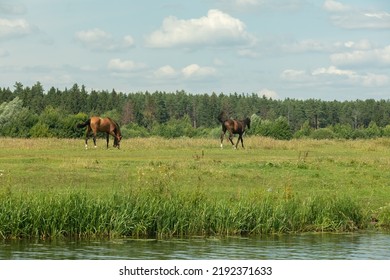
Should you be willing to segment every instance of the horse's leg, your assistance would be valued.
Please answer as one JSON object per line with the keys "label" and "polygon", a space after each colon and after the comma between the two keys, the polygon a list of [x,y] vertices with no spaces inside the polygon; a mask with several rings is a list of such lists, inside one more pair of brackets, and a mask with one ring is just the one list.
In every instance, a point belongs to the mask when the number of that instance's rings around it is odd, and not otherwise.
{"label": "horse's leg", "polygon": [[233,148],[235,147],[234,144],[233,139],[234,135],[230,130],[229,133],[229,139],[231,143]]}
{"label": "horse's leg", "polygon": [[[107,133],[107,137],[109,137],[109,135],[112,135],[114,138],[114,142],[113,147],[118,147],[116,148],[120,149],[118,138],[114,131],[110,131],[112,132]],[[107,149],[108,147],[108,139],[107,141]]]}
{"label": "horse's leg", "polygon": [[97,148],[96,140],[97,132],[94,131],[93,134],[94,148]]}
{"label": "horse's leg", "polygon": [[88,142],[90,130],[89,126],[86,131],[85,145],[85,149],[88,149]]}
{"label": "horse's leg", "polygon": [[106,133],[106,138],[107,146],[107,150],[109,146],[109,138],[110,134],[108,133]]}
{"label": "horse's leg", "polygon": [[241,140],[242,148],[244,148],[243,139],[242,134],[239,134],[239,138],[236,144],[236,149],[240,140]]}
{"label": "horse's leg", "polygon": [[226,130],[224,133],[222,130],[220,137],[221,143],[220,144],[221,150],[223,147],[223,141],[225,134]]}
{"label": "horse's leg", "polygon": [[238,147],[238,145],[241,139],[242,142],[242,138],[240,133],[239,135],[235,146],[236,150]]}
{"label": "horse's leg", "polygon": [[221,144],[220,143],[221,150],[223,147],[223,140],[225,136],[227,128],[226,130],[226,128],[223,124],[222,127],[222,131],[220,136]]}

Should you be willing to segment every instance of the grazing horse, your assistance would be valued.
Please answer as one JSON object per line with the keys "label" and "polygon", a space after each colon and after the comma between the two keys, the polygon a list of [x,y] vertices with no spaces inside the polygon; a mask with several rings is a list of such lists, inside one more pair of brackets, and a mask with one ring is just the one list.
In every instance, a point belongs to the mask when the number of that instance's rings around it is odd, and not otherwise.
{"label": "grazing horse", "polygon": [[250,123],[251,121],[249,117],[248,117],[243,120],[234,120],[225,118],[223,113],[221,113],[218,118],[222,125],[222,130],[220,138],[221,140],[221,148],[223,148],[223,141],[226,131],[229,131],[229,139],[233,147],[234,147],[233,138],[234,134],[238,134],[239,135],[235,148],[236,150],[241,139],[242,148],[244,148],[243,140],[242,136],[245,131],[246,127],[250,130]]}
{"label": "grazing horse", "polygon": [[96,138],[97,132],[106,132],[107,149],[108,149],[109,139],[109,135],[112,135],[114,138],[114,142],[113,147],[120,148],[120,142],[122,138],[121,132],[118,123],[110,118],[91,117],[85,122],[77,125],[77,128],[82,128],[87,126],[86,132],[85,147],[87,150],[88,146],[87,144],[91,130],[93,134],[93,138],[95,149],[96,147]]}

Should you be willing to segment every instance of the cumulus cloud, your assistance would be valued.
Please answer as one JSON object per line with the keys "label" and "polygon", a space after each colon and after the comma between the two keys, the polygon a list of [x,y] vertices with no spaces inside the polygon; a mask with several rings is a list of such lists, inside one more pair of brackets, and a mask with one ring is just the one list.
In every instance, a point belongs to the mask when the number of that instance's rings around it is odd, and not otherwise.
{"label": "cumulus cloud", "polygon": [[312,74],[314,76],[320,75],[337,76],[343,78],[345,82],[360,85],[369,87],[374,86],[383,86],[389,84],[389,78],[387,75],[370,73],[360,73],[350,70],[343,70],[338,68],[334,66],[331,66],[327,68],[319,68],[313,71]]}
{"label": "cumulus cloud", "polygon": [[357,50],[350,52],[346,52],[331,54],[330,58],[333,64],[338,65],[390,65],[390,45],[389,45],[381,49],[377,49]]}
{"label": "cumulus cloud", "polygon": [[158,48],[165,48],[179,46],[190,47],[197,46],[216,46],[221,45],[223,46],[231,44],[236,45],[246,45],[251,43],[254,39],[246,30],[245,24],[241,21],[219,10],[213,9],[214,10],[209,10],[207,16],[199,18],[184,20],[171,16],[164,19],[161,28],[155,31],[146,38],[146,42],[148,46]]}
{"label": "cumulus cloud", "polygon": [[134,46],[134,39],[129,35],[125,36],[119,40],[115,38],[110,34],[98,28],[94,28],[96,29],[84,30],[76,32],[75,36],[76,40],[80,43],[85,47],[92,50],[99,51],[118,51],[130,48]]}
{"label": "cumulus cloud", "polygon": [[173,78],[177,76],[177,72],[173,67],[169,65],[166,65],[161,67],[154,72],[154,76],[159,79]]}
{"label": "cumulus cloud", "polygon": [[306,71],[303,70],[287,69],[282,72],[281,77],[283,80],[295,82],[306,80],[307,76],[307,75]]}
{"label": "cumulus cloud", "polygon": [[390,78],[388,75],[372,73],[359,73],[359,72],[347,69],[341,69],[334,66],[330,66],[328,67],[321,67],[313,70],[309,72],[304,70],[298,70],[290,69],[282,71],[281,77],[283,80],[295,83],[299,83],[303,84],[307,83],[311,85],[318,86],[325,84],[340,84],[356,86],[374,87],[381,86],[387,86],[390,82]]}
{"label": "cumulus cloud", "polygon": [[323,5],[323,8],[328,11],[331,12],[341,12],[350,10],[350,7],[339,2],[332,0],[326,0]]}
{"label": "cumulus cloud", "polygon": [[130,72],[141,69],[145,68],[147,66],[143,63],[138,63],[131,60],[122,60],[118,58],[114,58],[116,59],[111,59],[108,63],[108,69],[115,72]]}
{"label": "cumulus cloud", "polygon": [[198,78],[214,76],[216,73],[216,69],[212,67],[202,67],[197,64],[192,64],[183,68],[181,71],[184,77],[188,79],[191,78]]}
{"label": "cumulus cloud", "polygon": [[22,19],[11,19],[13,20],[0,18],[0,39],[4,39],[16,37],[20,37],[25,36],[31,33],[33,29],[32,27],[26,20]]}
{"label": "cumulus cloud", "polygon": [[215,77],[216,73],[216,69],[212,67],[206,66],[201,66],[197,64],[191,64],[186,66],[179,70],[174,69],[172,66],[168,65],[163,66],[159,68],[153,72],[154,78],[163,80],[168,79],[175,79],[198,80],[206,80],[212,77]]}
{"label": "cumulus cloud", "polygon": [[258,93],[258,96],[274,99],[279,99],[279,97],[276,91],[271,90],[266,88],[261,89]]}

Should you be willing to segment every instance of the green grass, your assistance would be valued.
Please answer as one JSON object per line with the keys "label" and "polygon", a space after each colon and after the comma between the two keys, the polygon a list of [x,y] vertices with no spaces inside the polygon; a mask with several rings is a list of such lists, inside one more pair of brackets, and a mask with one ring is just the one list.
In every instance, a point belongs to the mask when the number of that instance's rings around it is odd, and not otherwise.
{"label": "green grass", "polygon": [[98,139],[98,148],[84,149],[83,140],[37,139],[22,139],[0,138],[0,234],[2,238],[60,237],[64,236],[87,237],[123,236],[164,238],[173,236],[246,235],[316,231],[349,231],[372,228],[387,229],[390,225],[390,139],[349,141],[307,140],[279,141],[266,138],[252,137],[245,139],[246,149],[233,150],[228,144],[221,150],[217,139],[128,139],[121,142],[121,150],[111,148],[107,150],[103,139]]}

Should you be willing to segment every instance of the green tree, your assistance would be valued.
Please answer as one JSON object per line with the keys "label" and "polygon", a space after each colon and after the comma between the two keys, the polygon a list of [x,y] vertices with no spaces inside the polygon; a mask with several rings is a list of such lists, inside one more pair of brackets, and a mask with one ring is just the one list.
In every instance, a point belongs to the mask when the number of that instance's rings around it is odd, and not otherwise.
{"label": "green tree", "polygon": [[8,102],[3,102],[0,106],[0,136],[23,137],[29,137],[29,131],[36,121],[36,116],[30,112],[27,108],[23,107],[23,102],[19,97],[15,97],[12,101]]}

